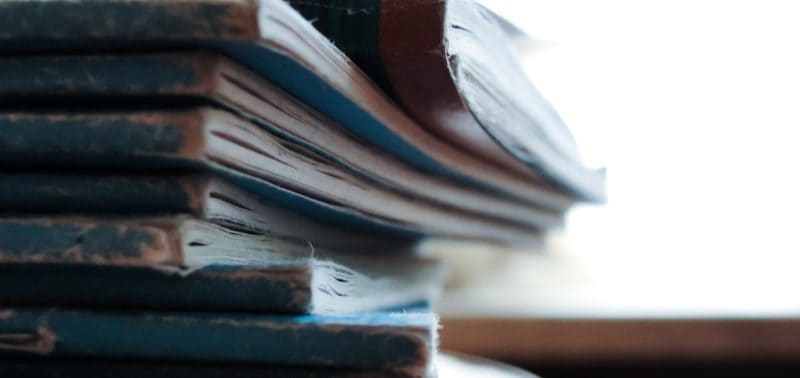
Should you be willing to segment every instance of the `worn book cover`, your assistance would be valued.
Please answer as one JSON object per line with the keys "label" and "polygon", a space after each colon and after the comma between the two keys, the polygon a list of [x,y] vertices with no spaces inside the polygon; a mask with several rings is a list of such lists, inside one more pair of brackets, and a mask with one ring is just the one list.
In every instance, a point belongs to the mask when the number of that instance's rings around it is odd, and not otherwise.
{"label": "worn book cover", "polygon": [[334,316],[312,315],[279,315],[224,313],[109,312],[47,308],[5,308],[0,311],[0,355],[25,357],[36,356],[64,359],[121,358],[155,361],[162,360],[294,366],[394,370],[417,376],[423,376],[432,371],[437,319],[435,315],[427,311],[385,312]]}
{"label": "worn book cover", "polygon": [[436,260],[415,255],[412,251],[389,253],[377,250],[338,251],[298,241],[227,228],[186,216],[132,217],[94,217],[53,216],[0,218],[0,303],[7,305],[48,305],[204,310],[256,311],[294,313],[347,313],[368,311],[430,301],[436,294],[443,281],[443,271]]}

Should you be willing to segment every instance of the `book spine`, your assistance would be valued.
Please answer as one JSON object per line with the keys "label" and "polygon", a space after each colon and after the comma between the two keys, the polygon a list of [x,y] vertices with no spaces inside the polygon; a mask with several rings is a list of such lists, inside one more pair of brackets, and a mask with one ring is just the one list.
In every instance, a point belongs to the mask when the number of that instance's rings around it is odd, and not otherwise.
{"label": "book spine", "polygon": [[198,155],[206,142],[202,128],[203,120],[200,114],[188,112],[177,113],[141,112],[132,112],[119,114],[54,115],[31,113],[20,114],[8,113],[0,114],[0,166],[13,167],[86,168],[116,169],[121,167],[136,169],[178,169],[195,167],[198,163],[191,158]]}
{"label": "book spine", "polygon": [[107,264],[13,263],[0,263],[0,304],[20,306],[47,306],[86,307],[106,309],[143,309],[179,311],[229,311],[298,314],[310,312],[311,293],[307,271],[301,267],[260,269],[211,266],[189,271],[172,266],[123,266]]}
{"label": "book spine", "polygon": [[81,174],[69,175],[61,173],[45,174],[0,174],[0,213],[7,214],[21,213],[32,214],[107,214],[116,213],[133,215],[138,214],[167,214],[186,213],[202,216],[204,212],[205,200],[204,196],[205,181],[198,178],[186,176],[118,176]]}
{"label": "book spine", "polygon": [[37,355],[58,357],[107,358],[118,357],[171,360],[197,360],[291,366],[332,366],[346,368],[385,369],[425,371],[430,364],[433,333],[436,320],[432,314],[372,314],[349,316],[298,316],[197,313],[140,313],[75,311],[52,309],[0,309],[0,355]]}
{"label": "book spine", "polygon": [[[12,59],[0,59],[0,80],[2,84],[4,101],[32,103],[47,97],[55,97],[70,104],[79,102],[73,97],[77,95],[90,98],[92,102],[108,100],[108,96],[129,95],[152,96],[158,94],[207,93],[214,84],[213,64],[173,55],[171,64],[165,64],[164,59],[158,56],[128,54],[125,59],[118,59],[112,55],[16,56]],[[50,101],[48,106],[57,106],[60,102]],[[0,8],[0,15],[4,14]],[[136,71],[136,75],[129,74]]]}
{"label": "book spine", "polygon": [[104,264],[124,266],[151,265],[164,264],[179,265],[182,259],[180,248],[175,235],[176,229],[165,222],[138,225],[119,222],[99,222],[95,219],[81,218],[62,219],[54,218],[41,219],[29,218],[5,218],[0,221],[0,263],[57,263],[80,264]]}
{"label": "book spine", "polygon": [[[53,1],[46,4],[26,1],[0,2],[0,40],[10,39],[13,44],[4,48],[25,48],[24,42],[50,41],[43,46],[51,48],[72,48],[76,39],[82,40],[89,45],[94,44],[98,35],[112,34],[126,40],[171,39],[177,41],[198,38],[252,39],[259,34],[252,2],[236,1]],[[42,48],[38,44],[27,45],[29,49]],[[4,41],[0,45],[8,44]]]}
{"label": "book spine", "polygon": [[19,219],[0,219],[0,290],[0,303],[19,305],[50,305],[168,309],[266,311],[289,313],[307,313],[311,304],[310,268],[303,264],[279,266],[229,265],[186,266],[183,251],[187,242],[182,240],[176,225],[165,218],[132,222],[49,218],[45,220]]}

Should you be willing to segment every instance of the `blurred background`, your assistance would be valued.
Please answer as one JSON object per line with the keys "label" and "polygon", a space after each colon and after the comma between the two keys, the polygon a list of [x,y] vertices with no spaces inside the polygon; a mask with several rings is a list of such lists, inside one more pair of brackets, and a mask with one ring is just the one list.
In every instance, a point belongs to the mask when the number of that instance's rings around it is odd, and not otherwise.
{"label": "blurred background", "polygon": [[[800,235],[798,217],[800,213],[800,147],[800,3],[787,1],[546,1],[483,0],[484,4],[526,31],[533,38],[522,58],[531,78],[572,129],[589,164],[608,167],[609,202],[606,206],[577,208],[570,213],[566,230],[550,239],[546,253],[533,254],[522,251],[493,251],[475,246],[434,245],[430,248],[445,254],[450,250],[467,251],[471,258],[458,257],[451,288],[440,305],[444,318],[443,346],[469,343],[448,330],[448,318],[456,331],[469,319],[493,318],[527,320],[562,318],[650,320],[656,319],[719,320],[723,328],[732,321],[779,321],[800,316]],[[723,330],[708,337],[730,339],[755,349],[766,336],[787,333],[773,328],[745,335]],[[764,347],[785,348],[765,356],[800,357],[800,335],[792,329],[791,338]],[[513,358],[537,361],[534,345],[528,354],[517,347]],[[622,360],[637,353],[623,348],[616,356]],[[531,345],[540,342],[531,334]]]}

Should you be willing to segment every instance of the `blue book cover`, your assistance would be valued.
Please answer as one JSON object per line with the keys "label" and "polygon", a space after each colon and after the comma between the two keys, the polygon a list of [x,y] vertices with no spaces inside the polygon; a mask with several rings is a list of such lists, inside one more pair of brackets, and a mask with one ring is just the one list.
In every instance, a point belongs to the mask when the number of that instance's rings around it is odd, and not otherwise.
{"label": "blue book cover", "polygon": [[120,358],[146,360],[199,361],[205,362],[394,370],[417,376],[424,376],[432,371],[437,319],[431,312],[371,313],[347,316],[238,314],[234,313],[146,313],[83,311],[48,308],[38,309],[9,308],[0,310],[0,356],[39,356],[55,358],[80,359]]}
{"label": "blue book cover", "polygon": [[181,110],[48,112],[0,113],[0,166],[35,169],[93,169],[106,172],[135,171],[159,171],[163,173],[192,170],[210,172],[262,197],[299,212],[331,223],[417,236],[428,235],[453,238],[483,239],[514,243],[537,243],[542,233],[534,227],[469,213],[462,210],[446,207],[403,194],[349,171],[325,158],[286,140],[277,137],[235,115],[213,108],[192,108]]}
{"label": "blue book cover", "polygon": [[0,218],[0,302],[5,305],[74,306],[201,310],[257,311],[271,312],[337,314],[370,311],[428,301],[438,292],[443,280],[443,272],[437,260],[407,254],[383,254],[379,260],[373,256],[381,251],[340,252],[268,235],[260,235],[226,228],[185,216],[138,217],[91,217],[51,216],[44,218]]}
{"label": "blue book cover", "polygon": [[[561,206],[570,200],[537,174],[522,175],[488,162],[460,149],[428,132],[397,107],[376,85],[305,19],[282,0],[240,1],[236,0],[148,1],[17,1],[0,3],[0,48],[13,52],[127,50],[186,48],[206,48],[215,50],[233,58],[344,126],[358,136],[422,169],[525,201],[547,207]],[[25,67],[4,66],[0,71],[1,82],[32,84],[17,78],[26,73]]]}

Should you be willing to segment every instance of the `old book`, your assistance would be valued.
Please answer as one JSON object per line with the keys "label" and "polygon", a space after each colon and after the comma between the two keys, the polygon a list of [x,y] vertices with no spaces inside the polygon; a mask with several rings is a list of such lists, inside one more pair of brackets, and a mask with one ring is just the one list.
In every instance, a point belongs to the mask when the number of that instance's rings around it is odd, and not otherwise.
{"label": "old book", "polygon": [[335,316],[313,315],[276,315],[225,313],[169,313],[80,311],[50,308],[38,309],[9,308],[0,311],[0,354],[7,356],[41,356],[75,359],[122,357],[141,360],[174,360],[294,366],[395,370],[415,376],[424,376],[431,371],[437,320],[435,315],[426,311],[387,312]]}
{"label": "old book", "polygon": [[378,251],[389,254],[412,249],[422,236],[409,230],[389,232],[395,228],[387,227],[387,232],[364,232],[364,228],[343,221],[334,224],[320,222],[314,217],[304,216],[286,207],[253,194],[212,175],[203,173],[158,175],[148,174],[117,175],[101,173],[8,172],[0,174],[0,216],[20,214],[45,216],[56,215],[123,215],[140,216],[186,214],[231,229],[253,234],[262,234],[329,249],[362,253],[369,251]]}
{"label": "old book", "polygon": [[436,260],[405,253],[384,254],[377,260],[374,255],[384,251],[335,251],[300,242],[230,229],[185,216],[139,217],[90,217],[51,216],[47,217],[0,218],[0,302],[6,305],[52,305],[203,310],[333,313],[361,312],[428,301],[435,295],[442,280],[442,270]]}
{"label": "old book", "polygon": [[[39,102],[90,106],[140,103],[153,104],[164,103],[164,98],[170,98],[173,102],[190,99],[200,99],[208,104],[226,108],[266,130],[304,146],[370,179],[407,194],[447,206],[544,228],[560,224],[558,214],[573,202],[565,197],[542,191],[541,206],[529,205],[470,187],[415,168],[352,135],[349,131],[260,77],[219,55],[203,53],[174,54],[105,55],[11,58],[0,61],[0,68],[15,72],[12,79],[0,81],[0,96],[6,96],[6,104],[16,101],[28,106]],[[109,104],[108,97],[118,99]]]}
{"label": "old book", "polygon": [[[172,2],[155,0],[133,1],[87,1],[58,0],[49,2],[31,1],[0,2],[0,47],[8,52],[77,51],[110,51],[199,47],[213,49],[235,59],[369,142],[424,170],[550,208],[563,206],[564,196],[534,173],[523,175],[500,168],[455,147],[421,127],[401,110],[364,74],[297,12],[281,0],[242,1],[238,0],[195,0]],[[4,69],[1,82],[13,82],[17,77]],[[86,22],[87,16],[104,22]],[[546,200],[555,197],[560,199],[554,202]],[[33,82],[25,80],[26,87]]]}
{"label": "old book", "polygon": [[275,136],[246,120],[218,109],[193,107],[184,110],[142,111],[64,111],[58,112],[36,111],[0,114],[0,165],[4,167],[94,169],[114,172],[138,170],[150,172],[154,171],[197,170],[211,172],[268,200],[275,201],[303,214],[333,223],[341,223],[427,235],[452,238],[476,238],[515,243],[537,242],[540,232],[532,226],[489,218],[434,204],[392,190],[347,170],[326,158],[287,140]]}
{"label": "old book", "polygon": [[601,201],[605,198],[604,173],[586,168],[580,158],[575,140],[555,110],[529,81],[515,56],[508,30],[514,27],[473,0],[289,0],[317,29],[328,37],[399,101],[415,120],[442,138],[499,166],[510,168],[522,173],[531,169],[540,172],[554,184],[586,200]]}

